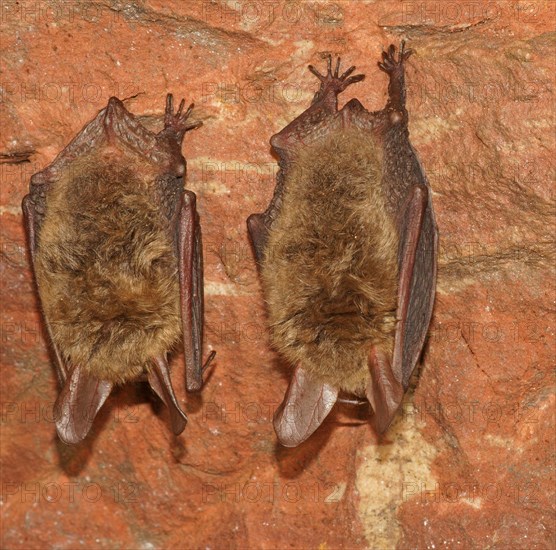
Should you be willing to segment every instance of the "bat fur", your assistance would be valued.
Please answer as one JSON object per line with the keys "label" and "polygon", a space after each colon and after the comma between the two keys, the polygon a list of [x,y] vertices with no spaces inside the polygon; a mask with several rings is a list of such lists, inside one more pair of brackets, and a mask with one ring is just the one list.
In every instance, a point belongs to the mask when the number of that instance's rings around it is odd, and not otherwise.
{"label": "bat fur", "polygon": [[165,355],[181,338],[177,261],[168,220],[160,210],[156,186],[145,172],[145,164],[134,166],[128,153],[124,164],[112,150],[109,154],[95,153],[77,161],[70,171],[63,176],[46,196],[46,216],[39,236],[35,267],[44,312],[51,325],[53,339],[67,364],[80,365],[91,376],[114,383],[122,383],[135,378],[148,369],[151,358]]}
{"label": "bat fur", "polygon": [[370,377],[368,362],[373,345],[391,356],[395,336],[398,277],[397,255],[398,239],[397,230],[385,207],[384,189],[381,184],[382,168],[382,151],[369,134],[357,128],[335,133],[302,149],[285,178],[282,206],[270,230],[261,272],[268,309],[273,344],[293,365],[302,364],[310,375],[321,382],[363,396]]}

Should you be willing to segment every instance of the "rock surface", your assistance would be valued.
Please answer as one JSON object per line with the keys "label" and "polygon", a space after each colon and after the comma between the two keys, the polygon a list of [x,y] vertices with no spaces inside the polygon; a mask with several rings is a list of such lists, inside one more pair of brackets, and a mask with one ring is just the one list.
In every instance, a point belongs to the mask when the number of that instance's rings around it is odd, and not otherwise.
{"label": "rock surface", "polygon": [[[2,2],[3,62],[0,153],[1,276],[2,292],[2,548],[373,548],[479,548],[548,549],[554,547],[554,166],[554,69],[556,4],[552,1],[281,1],[112,1],[102,2]],[[318,84],[305,65],[322,64],[325,53],[339,54],[368,76],[343,94],[342,102],[356,96],[370,109],[380,109],[386,98],[386,77],[376,66],[381,48],[404,37],[418,53],[410,60],[407,78],[411,137],[431,182],[441,239],[437,301],[424,361],[393,427],[381,442],[364,423],[348,408],[337,410],[309,442],[294,450],[278,447],[272,428],[271,417],[286,388],[286,370],[267,343],[264,304],[245,228],[247,215],[265,208],[273,190],[276,161],[270,152],[269,137],[307,107]],[[170,437],[165,410],[140,383],[124,387],[108,398],[86,443],[70,448],[57,441],[51,411],[57,392],[25,250],[20,205],[32,174],[45,167],[111,96],[130,97],[128,108],[154,126],[160,123],[166,92],[196,101],[195,115],[205,126],[187,136],[183,151],[188,161],[188,186],[197,193],[205,244],[206,344],[218,351],[215,371],[201,397],[182,399],[191,420],[181,438]],[[185,397],[182,357],[176,357],[172,368],[177,394]]]}

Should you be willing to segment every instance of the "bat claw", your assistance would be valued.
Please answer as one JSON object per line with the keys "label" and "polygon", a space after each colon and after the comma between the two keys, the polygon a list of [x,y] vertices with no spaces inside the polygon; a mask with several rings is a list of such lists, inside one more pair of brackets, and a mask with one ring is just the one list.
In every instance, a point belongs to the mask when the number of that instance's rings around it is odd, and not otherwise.
{"label": "bat claw", "polygon": [[312,65],[308,65],[308,67],[309,71],[322,81],[321,82],[325,80],[325,76],[324,76]]}
{"label": "bat claw", "polygon": [[203,375],[210,365],[216,355],[216,351],[212,350],[214,351],[211,351],[202,368],[201,373]]}
{"label": "bat claw", "polygon": [[176,114],[176,118],[180,118],[183,110],[183,108],[185,104],[185,99],[182,98],[182,99],[179,106],[178,110]]}
{"label": "bat claw", "polygon": [[334,78],[338,78],[340,65],[341,61],[341,58],[338,56],[336,65],[334,73]]}
{"label": "bat claw", "polygon": [[205,374],[209,368],[213,360],[216,355],[216,351],[212,350],[210,353],[201,369],[201,388],[205,385],[206,381],[205,376]]}

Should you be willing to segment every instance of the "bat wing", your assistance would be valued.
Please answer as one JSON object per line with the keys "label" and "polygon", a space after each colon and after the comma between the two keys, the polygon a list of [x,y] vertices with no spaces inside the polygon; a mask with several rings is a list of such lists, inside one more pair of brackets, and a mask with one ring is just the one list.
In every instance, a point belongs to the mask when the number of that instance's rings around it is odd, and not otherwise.
{"label": "bat wing", "polygon": [[252,242],[257,264],[260,267],[263,260],[269,231],[266,219],[266,215],[264,214],[253,214],[249,216],[247,223],[248,231]]}
{"label": "bat wing", "polygon": [[378,433],[383,433],[389,426],[402,400],[404,391],[408,388],[409,379],[420,355],[428,328],[434,299],[436,234],[428,189],[423,185],[414,185],[410,191],[400,217],[399,275],[398,303],[397,308],[397,323],[392,363],[374,348],[369,363],[371,378],[366,390],[366,394],[374,410],[373,423]]}
{"label": "bat wing", "polygon": [[48,185],[58,180],[62,171],[70,165],[75,160],[81,156],[87,154],[106,139],[106,132],[105,121],[107,113],[107,108],[101,110],[93,120],[89,122],[59,154],[50,165],[43,170],[33,175],[31,179],[31,189],[38,186],[44,185]]}
{"label": "bat wing", "polygon": [[304,369],[297,367],[293,375],[284,400],[274,415],[274,428],[280,443],[287,447],[295,447],[307,439],[322,423],[336,402],[338,394],[338,390],[330,385],[315,381],[308,376]]}
{"label": "bat wing", "polygon": [[203,333],[203,265],[201,233],[198,214],[196,210],[196,195],[192,192],[186,190],[183,195],[178,222],[178,252],[180,295],[183,337],[186,366],[186,381],[188,391],[197,391],[201,389],[203,384],[203,367],[201,361]]}
{"label": "bat wing", "polygon": [[[33,271],[35,270],[35,262],[37,246],[38,230],[40,230],[40,224],[37,213],[36,206],[30,193],[23,198],[22,207],[24,218],[24,222],[27,238],[27,244]],[[61,384],[65,382],[67,374],[65,365],[60,354],[59,350],[55,344],[53,338],[51,328],[47,320],[45,318],[45,324],[51,347],[54,355],[56,368],[58,379]]]}
{"label": "bat wing", "polygon": [[399,260],[400,284],[397,317],[400,321],[396,333],[393,361],[393,368],[397,379],[401,380],[404,390],[408,387],[410,378],[422,352],[432,315],[435,293],[437,267],[436,263],[438,240],[437,230],[432,207],[431,194],[428,186],[420,185],[414,187],[407,204],[405,215],[401,218],[404,225],[403,233],[405,234],[404,247],[400,252]]}

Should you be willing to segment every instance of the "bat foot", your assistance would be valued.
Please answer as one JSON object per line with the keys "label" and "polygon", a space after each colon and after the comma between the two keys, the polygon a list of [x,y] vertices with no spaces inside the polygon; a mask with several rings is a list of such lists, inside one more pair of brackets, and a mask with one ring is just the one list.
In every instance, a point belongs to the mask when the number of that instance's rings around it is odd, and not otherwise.
{"label": "bat foot", "polygon": [[180,142],[187,131],[200,127],[202,125],[202,121],[198,121],[193,123],[186,123],[194,107],[192,102],[184,113],[183,110],[185,105],[185,101],[183,98],[178,107],[178,111],[174,113],[174,105],[173,94],[168,93],[166,98],[166,102],[164,122],[164,128],[161,133],[168,134],[172,134],[176,135]]}
{"label": "bat foot", "polygon": [[321,87],[318,94],[321,97],[326,94],[330,90],[336,95],[337,95],[346,89],[350,85],[363,80],[365,77],[364,73],[351,76],[356,66],[352,66],[346,70],[343,74],[339,75],[341,57],[337,57],[336,65],[334,71],[332,69],[332,56],[329,54],[327,62],[327,74],[323,75],[312,65],[308,66],[310,72],[316,76],[321,82]]}
{"label": "bat foot", "polygon": [[405,49],[405,41],[401,41],[400,49],[396,57],[396,48],[393,44],[389,46],[388,50],[382,52],[382,62],[377,62],[380,69],[390,75],[394,74],[398,71],[403,71],[405,61],[415,52],[411,49]]}

